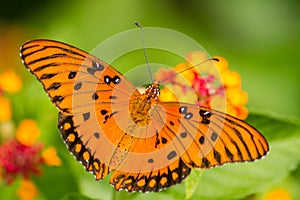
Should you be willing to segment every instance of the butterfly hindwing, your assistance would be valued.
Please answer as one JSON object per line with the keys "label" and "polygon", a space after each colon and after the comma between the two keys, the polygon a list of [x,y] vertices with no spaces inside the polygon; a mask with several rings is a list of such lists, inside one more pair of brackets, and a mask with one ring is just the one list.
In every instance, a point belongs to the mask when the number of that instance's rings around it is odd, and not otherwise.
{"label": "butterfly hindwing", "polygon": [[115,186],[116,190],[124,189],[131,192],[133,191],[150,192],[156,192],[182,182],[190,173],[191,169],[185,165],[185,164],[180,158],[171,164],[161,169],[148,172],[149,173],[133,173],[115,170],[110,179],[110,183]]}
{"label": "butterfly hindwing", "polygon": [[64,115],[61,113],[59,113],[58,128],[61,133],[61,135],[67,146],[69,150],[76,158],[76,159],[84,165],[86,170],[93,173],[96,179],[99,180],[103,179],[105,176],[109,174],[110,170],[108,166],[106,165],[100,160],[93,155],[83,142],[79,135],[77,130],[78,126],[75,126],[73,118],[73,116],[69,115],[68,116]]}

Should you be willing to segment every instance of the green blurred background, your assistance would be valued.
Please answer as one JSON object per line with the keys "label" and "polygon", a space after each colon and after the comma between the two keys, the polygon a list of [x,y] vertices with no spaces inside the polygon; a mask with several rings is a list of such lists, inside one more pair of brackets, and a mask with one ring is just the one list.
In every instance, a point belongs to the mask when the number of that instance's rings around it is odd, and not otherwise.
{"label": "green blurred background", "polygon": [[[237,71],[241,74],[243,89],[249,93],[248,107],[251,113],[262,114],[280,121],[279,130],[284,131],[285,122],[292,126],[298,126],[300,119],[300,89],[299,85],[300,65],[300,1],[296,0],[281,1],[277,0],[255,1],[205,1],[189,0],[185,1],[175,0],[143,0],[120,1],[122,0],[100,1],[92,0],[84,1],[64,0],[66,1],[11,0],[6,2],[1,2],[0,13],[0,72],[12,67],[23,79],[23,90],[13,97],[13,117],[16,123],[23,118],[32,118],[37,120],[42,133],[41,140],[48,145],[56,145],[59,150],[59,154],[65,161],[61,167],[68,170],[58,170],[54,168],[45,168],[46,173],[54,174],[53,177],[47,176],[36,178],[43,195],[38,198],[45,199],[63,197],[70,193],[80,193],[90,197],[102,199],[121,197],[132,198],[142,197],[135,195],[129,195],[125,192],[115,194],[107,182],[95,184],[91,175],[85,173],[81,166],[70,156],[62,143],[56,127],[57,111],[51,104],[38,81],[23,67],[19,58],[19,48],[25,41],[36,38],[52,39],[68,43],[87,51],[91,50],[102,41],[114,34],[134,28],[133,22],[138,21],[145,27],[162,27],[171,29],[184,33],[199,42],[212,56],[217,55],[227,58],[231,70]],[[176,199],[176,196],[168,193],[180,194],[180,189],[161,192],[155,195],[156,198],[163,198]],[[55,187],[56,191],[48,191],[59,177],[66,180],[61,187]],[[126,65],[130,66],[136,62],[128,58]],[[122,72],[126,72],[125,68],[114,66]],[[77,195],[70,195],[70,199],[81,198]],[[6,193],[14,191],[3,186]],[[299,145],[292,148],[300,152]],[[136,59],[145,60],[141,53],[141,57]],[[293,172],[299,175],[299,169]]]}
{"label": "green blurred background", "polygon": [[[228,1],[224,2],[214,1],[143,1],[89,1],[85,2],[75,1],[40,1],[34,0],[22,1],[12,0],[1,4],[0,13],[1,43],[9,39],[2,36],[11,37],[15,36],[12,49],[9,53],[14,53],[24,41],[35,38],[44,38],[53,39],[69,43],[88,51],[94,48],[98,43],[119,32],[134,28],[133,22],[138,21],[144,26],[163,27],[173,29],[183,33],[195,39],[212,55],[219,55],[225,57],[229,62],[232,69],[238,70],[243,79],[243,85],[250,97],[249,108],[262,112],[268,112],[282,117],[299,118],[300,112],[300,93],[298,77],[300,73],[299,60],[300,41],[299,37],[300,29],[299,22],[300,8],[299,1],[275,1]],[[19,60],[16,56],[15,60],[17,65]]]}

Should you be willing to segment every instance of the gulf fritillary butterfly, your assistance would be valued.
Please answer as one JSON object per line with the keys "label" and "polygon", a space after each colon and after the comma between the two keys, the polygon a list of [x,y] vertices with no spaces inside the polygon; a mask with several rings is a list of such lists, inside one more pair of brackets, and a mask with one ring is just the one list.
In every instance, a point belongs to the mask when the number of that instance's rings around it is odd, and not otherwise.
{"label": "gulf fritillary butterfly", "polygon": [[224,113],[190,104],[177,102],[160,102],[157,97],[160,93],[159,84],[155,81],[147,87],[145,93],[141,94],[130,81],[114,68],[101,60],[87,53],[72,46],[60,42],[48,40],[32,40],[22,45],[20,54],[23,62],[32,74],[42,83],[52,102],[59,109],[58,128],[70,152],[82,163],[86,170],[93,173],[96,180],[101,180],[111,172],[110,183],[118,190],[123,189],[130,191],[155,192],[181,182],[188,176],[192,168],[208,168],[230,162],[238,162],[251,161],[261,158],[267,153],[269,148],[266,139],[253,127],[245,122]]}

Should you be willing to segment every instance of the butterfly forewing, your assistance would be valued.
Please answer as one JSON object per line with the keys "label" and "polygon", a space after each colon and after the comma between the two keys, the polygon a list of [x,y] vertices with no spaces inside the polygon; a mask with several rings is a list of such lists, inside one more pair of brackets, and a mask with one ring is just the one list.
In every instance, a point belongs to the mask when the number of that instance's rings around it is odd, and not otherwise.
{"label": "butterfly forewing", "polygon": [[[114,101],[125,101],[135,88],[122,74],[104,62],[85,52],[69,45],[59,42],[48,40],[33,40],[24,44],[21,49],[21,57],[24,64],[37,78],[43,85],[45,90],[48,94],[53,102],[62,113],[69,114],[73,114],[86,112],[88,110],[94,110],[98,106],[110,104]],[[114,86],[118,84],[118,88]]]}
{"label": "butterfly forewing", "polygon": [[[102,61],[87,53],[74,47],[60,42],[48,40],[34,40],[26,43],[21,47],[21,57],[24,64],[36,77],[43,85],[51,100],[60,111],[59,120],[59,129],[69,149],[75,156],[78,160],[82,162],[88,171],[93,171],[97,179],[103,179],[108,172],[107,166],[114,150],[118,144],[117,140],[122,137],[124,128],[127,124],[126,117],[118,117],[119,121],[117,123],[114,119],[117,115],[128,116],[127,107],[130,96],[134,93],[138,95],[139,93],[131,83],[119,72]],[[88,154],[89,159],[88,163],[83,156]]]}

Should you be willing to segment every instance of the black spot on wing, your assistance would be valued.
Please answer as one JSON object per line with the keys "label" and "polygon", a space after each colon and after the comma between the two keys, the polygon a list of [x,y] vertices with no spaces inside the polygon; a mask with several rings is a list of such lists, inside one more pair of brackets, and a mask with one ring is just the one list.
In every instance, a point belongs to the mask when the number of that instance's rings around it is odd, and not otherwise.
{"label": "black spot on wing", "polygon": [[84,121],[87,121],[90,117],[90,112],[85,113],[83,115]]}
{"label": "black spot on wing", "polygon": [[93,101],[94,100],[98,100],[99,97],[97,93],[95,92],[92,96]]}
{"label": "black spot on wing", "polygon": [[217,139],[218,137],[218,135],[216,132],[212,132],[211,139],[214,143]]}
{"label": "black spot on wing", "polygon": [[167,156],[167,159],[170,160],[177,156],[177,153],[175,151],[171,151]]}
{"label": "black spot on wing", "polygon": [[59,89],[62,85],[63,84],[59,82],[55,82],[53,83],[45,90],[50,91],[51,91]]}
{"label": "black spot on wing", "polygon": [[78,83],[76,83],[74,87],[74,90],[78,90],[82,87],[82,83],[80,82]]}
{"label": "black spot on wing", "polygon": [[49,74],[43,74],[40,78],[41,80],[45,79],[49,79],[57,75],[57,73],[53,73]]}
{"label": "black spot on wing", "polygon": [[75,78],[76,74],[77,76],[77,72],[73,71],[69,73],[68,78],[68,79],[72,79]]}
{"label": "black spot on wing", "polygon": [[204,144],[205,140],[205,137],[203,136],[202,135],[199,139],[200,144]]}
{"label": "black spot on wing", "polygon": [[97,132],[95,132],[94,135],[95,138],[99,139],[100,138],[100,134]]}
{"label": "black spot on wing", "polygon": [[206,168],[210,167],[210,162],[207,158],[203,157],[202,160],[201,168],[202,166],[202,168]]}
{"label": "black spot on wing", "polygon": [[219,152],[214,149],[214,156],[215,160],[219,163],[217,164],[221,164],[221,156]]}
{"label": "black spot on wing", "polygon": [[93,60],[92,61],[92,66],[95,70],[100,71],[102,71],[105,67],[99,63]]}

